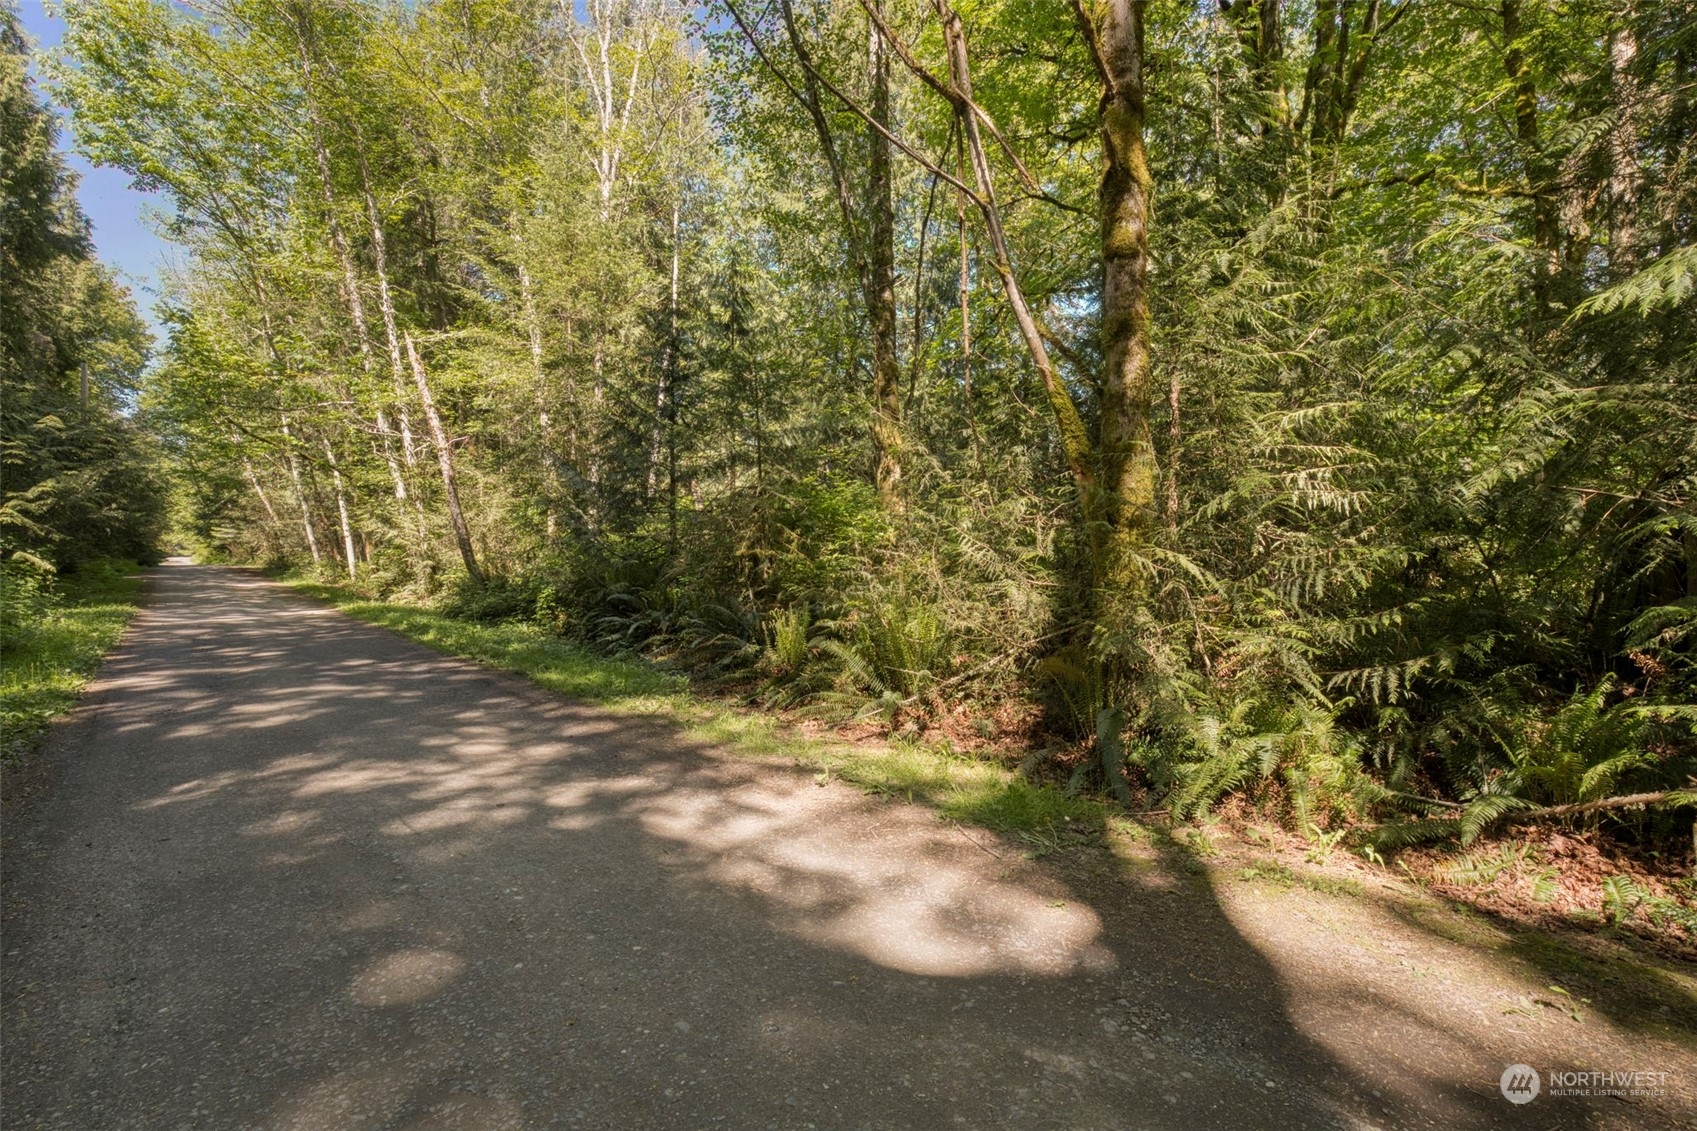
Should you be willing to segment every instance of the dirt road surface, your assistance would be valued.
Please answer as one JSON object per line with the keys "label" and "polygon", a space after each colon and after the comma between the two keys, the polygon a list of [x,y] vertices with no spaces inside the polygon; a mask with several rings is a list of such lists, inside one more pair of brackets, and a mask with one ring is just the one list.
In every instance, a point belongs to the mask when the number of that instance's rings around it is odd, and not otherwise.
{"label": "dirt road surface", "polygon": [[[1665,996],[1592,1000],[1578,1020],[1534,1000],[1547,978],[1528,960],[1443,936],[1392,903],[1224,883],[1156,850],[1128,859],[1095,848],[1033,862],[1013,843],[782,765],[741,760],[693,744],[667,725],[584,707],[349,619],[239,571],[171,563],[153,573],[148,604],[76,715],[57,728],[43,756],[50,782],[10,825],[5,860],[3,1110],[5,1128],[720,1128],[735,1129],[1581,1127],[1687,1126],[1696,1110],[1691,983],[1669,976]],[[1671,1073],[1666,1096],[1637,1100],[1542,1096],[1520,1107],[1499,1094],[1499,1074],[1517,1060],[1541,1069],[1630,1068]]]}

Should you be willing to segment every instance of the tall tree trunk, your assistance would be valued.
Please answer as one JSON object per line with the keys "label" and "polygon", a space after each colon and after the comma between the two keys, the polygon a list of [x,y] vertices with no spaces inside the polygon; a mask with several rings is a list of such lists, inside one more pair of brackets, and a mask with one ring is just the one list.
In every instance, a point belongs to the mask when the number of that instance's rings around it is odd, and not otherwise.
{"label": "tall tree trunk", "polygon": [[272,504],[272,497],[265,493],[265,487],[260,487],[260,476],[253,474],[253,463],[244,454],[241,458],[241,472],[248,481],[248,486],[253,488],[253,492],[260,497],[260,504],[265,510],[265,515],[273,526],[283,525],[277,519],[277,509]]}
{"label": "tall tree trunk", "polygon": [[1180,509],[1180,486],[1179,482],[1180,452],[1182,441],[1181,418],[1181,382],[1178,370],[1175,366],[1170,376],[1168,390],[1169,426],[1166,479],[1166,518],[1169,531],[1176,535]]}
{"label": "tall tree trunk", "polygon": [[405,395],[405,372],[394,300],[389,278],[385,229],[372,186],[362,136],[356,139],[363,201],[371,234],[373,263],[377,280],[380,312],[383,321],[398,412],[404,459],[410,468],[416,460],[415,449]]}
{"label": "tall tree trunk", "polygon": [[346,554],[346,566],[350,580],[357,580],[356,567],[356,552],[352,527],[343,481],[330,439],[326,436],[321,439],[331,473],[334,496],[338,511],[340,530]]}
{"label": "tall tree trunk", "polygon": [[662,451],[667,435],[667,407],[673,395],[672,385],[676,370],[679,329],[679,295],[681,250],[680,205],[674,201],[671,211],[671,230],[670,285],[668,303],[668,335],[656,384],[655,406],[650,432],[645,495],[651,498],[658,489]]}
{"label": "tall tree trunk", "polygon": [[1108,87],[1100,110],[1104,170],[1099,192],[1102,269],[1101,336],[1103,358],[1099,451],[1102,497],[1096,509],[1100,530],[1098,586],[1115,591],[1113,597],[1139,598],[1144,584],[1138,558],[1154,526],[1158,468],[1150,432],[1151,374],[1148,281],[1148,232],[1153,200],[1153,186],[1145,153],[1142,3],[1138,0],[1109,0],[1101,6],[1100,40]]}
{"label": "tall tree trunk", "polygon": [[[583,464],[579,431],[581,412],[577,382],[574,374],[577,368],[575,364],[567,364],[564,374],[564,400],[566,407],[566,459],[575,474],[581,474]],[[566,355],[568,359],[575,356],[575,319],[568,315],[564,322],[564,339]]]}
{"label": "tall tree trunk", "polygon": [[423,559],[429,542],[428,523],[423,499],[414,491],[410,497],[405,480],[416,466],[416,444],[411,429],[404,367],[399,339],[395,304],[389,278],[385,230],[372,185],[363,135],[356,121],[353,126],[356,153],[361,179],[361,195],[370,231],[379,302],[391,372],[391,382],[405,471],[396,465],[389,441],[389,422],[380,410],[380,425],[384,434],[384,451],[395,487],[395,497],[404,504],[410,501],[416,546],[421,560],[415,563],[420,570],[426,568]]}
{"label": "tall tree trunk", "polygon": [[[636,20],[623,23],[617,6],[608,0],[586,0],[589,29],[574,39],[581,65],[580,76],[592,102],[599,142],[590,159],[596,174],[600,218],[604,223],[613,216],[613,198],[621,170],[631,116],[641,84],[644,63],[652,43],[653,25]],[[599,425],[605,395],[606,329],[599,320],[594,328],[592,406]],[[590,447],[585,478],[595,488],[587,516],[594,525],[600,518],[602,468],[600,447]],[[615,44],[621,32],[625,33],[629,73],[621,83],[618,74]],[[592,59],[585,42],[592,37],[596,56]]]}
{"label": "tall tree trunk", "polygon": [[672,211],[672,250],[669,303],[669,337],[666,361],[665,435],[668,519],[669,538],[675,546],[677,536],[677,434],[680,374],[681,370],[680,274],[681,266],[681,206],[675,201]]}
{"label": "tall tree trunk", "polygon": [[960,321],[960,345],[964,391],[970,412],[972,376],[972,350],[970,300],[970,265],[966,226],[964,199],[957,194],[956,202],[957,207],[958,275],[957,293]]}
{"label": "tall tree trunk", "polygon": [[1611,88],[1616,120],[1610,136],[1610,156],[1611,160],[1609,214],[1610,218],[1609,263],[1611,276],[1618,279],[1631,274],[1637,263],[1637,218],[1642,176],[1637,156],[1638,84],[1632,69],[1638,53],[1636,33],[1630,22],[1634,10],[1629,5],[1626,25],[1617,30],[1610,39]]}
{"label": "tall tree trunk", "polygon": [[[974,465],[983,473],[981,446],[973,392],[972,340],[970,298],[971,281],[969,248],[966,218],[966,201],[964,193],[957,191],[955,195],[957,218],[958,262],[958,301],[960,321],[960,342],[963,396],[971,442]],[[965,140],[960,137],[957,165],[958,175],[964,182],[966,177]]]}
{"label": "tall tree trunk", "polygon": [[[602,419],[602,410],[605,397],[605,357],[606,335],[605,326],[598,320],[594,333],[595,343],[591,361],[592,385],[590,400],[593,426],[600,426]],[[598,519],[601,508],[601,445],[595,442],[595,432],[592,427],[586,471],[586,480],[594,490],[590,500],[590,513]]]}
{"label": "tall tree trunk", "polygon": [[872,433],[874,442],[875,482],[884,505],[898,510],[901,505],[901,402],[896,313],[891,146],[884,132],[890,128],[890,64],[888,48],[875,26],[868,22],[869,52],[870,115],[883,130],[867,125],[868,167],[866,199],[867,243],[862,281],[872,337],[873,385]]}
{"label": "tall tree trunk", "polygon": [[1305,79],[1302,117],[1307,119],[1310,142],[1323,147],[1330,134],[1332,75],[1338,56],[1338,20],[1343,0],[1316,0],[1313,22],[1313,46]]}
{"label": "tall tree trunk", "polygon": [[375,414],[377,427],[381,437],[381,451],[391,477],[394,496],[399,502],[406,503],[409,499],[409,494],[404,473],[395,457],[392,439],[394,431],[386,410],[379,405]]}
{"label": "tall tree trunk", "polygon": [[[1284,55],[1283,33],[1279,0],[1220,0],[1219,13],[1235,30],[1252,83],[1262,101],[1256,126],[1262,136],[1285,135],[1291,126],[1288,103],[1280,68]],[[1215,70],[1213,76],[1216,92],[1219,85],[1219,72]]]}
{"label": "tall tree trunk", "polygon": [[287,414],[281,416],[281,427],[286,461],[295,495],[301,514],[305,536],[310,555],[315,566],[322,563],[322,553],[318,543],[311,514],[303,484]]}
{"label": "tall tree trunk", "polygon": [[417,390],[437,457],[452,529],[458,549],[469,576],[477,583],[483,582],[484,576],[477,562],[468,528],[461,508],[451,450],[431,393],[425,368],[414,341],[409,333],[405,338],[405,346],[414,376]]}
{"label": "tall tree trunk", "polygon": [[[601,219],[611,216],[613,193],[619,177],[631,114],[641,85],[642,68],[653,42],[654,26],[640,17],[624,22],[616,5],[606,0],[587,0],[586,11],[590,28],[573,39],[581,64],[580,76],[590,95],[599,135],[599,147],[591,157],[597,180]],[[615,40],[621,31],[626,35],[630,70],[621,95],[615,63]],[[584,42],[593,36],[596,57],[592,60]]]}
{"label": "tall tree trunk", "polygon": [[[897,509],[901,506],[902,446],[900,376],[896,325],[891,152],[886,133],[890,124],[889,49],[879,29],[877,0],[871,0],[868,48],[868,79],[872,95],[866,121],[868,150],[866,183],[863,199],[858,200],[820,94],[820,79],[812,57],[800,33],[790,0],[780,0],[779,9],[791,50],[804,69],[800,88],[781,76],[781,80],[810,116],[833,182],[854,269],[861,290],[871,336],[873,380],[870,432],[873,443],[874,480],[884,503]],[[769,67],[773,66],[752,30],[734,10],[732,14]]]}

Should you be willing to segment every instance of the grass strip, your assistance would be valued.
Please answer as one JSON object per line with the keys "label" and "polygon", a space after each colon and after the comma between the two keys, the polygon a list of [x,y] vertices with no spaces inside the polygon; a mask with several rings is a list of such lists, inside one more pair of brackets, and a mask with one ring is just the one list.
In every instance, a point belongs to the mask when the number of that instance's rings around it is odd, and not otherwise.
{"label": "grass strip", "polygon": [[86,565],[76,574],[60,577],[45,595],[10,594],[3,653],[0,657],[0,760],[16,762],[37,745],[53,719],[72,708],[108,651],[117,644],[138,606],[143,574],[135,562],[99,562]]}

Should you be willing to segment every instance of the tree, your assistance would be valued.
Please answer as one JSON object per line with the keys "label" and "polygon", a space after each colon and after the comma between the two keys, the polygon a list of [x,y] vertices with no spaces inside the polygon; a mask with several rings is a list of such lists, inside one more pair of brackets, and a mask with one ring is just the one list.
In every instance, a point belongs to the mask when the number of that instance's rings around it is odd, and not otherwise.
{"label": "tree", "polygon": [[102,557],[152,558],[163,515],[163,498],[152,447],[128,414],[148,353],[148,335],[127,292],[108,269],[93,259],[87,223],[75,199],[75,181],[56,149],[57,126],[28,77],[26,48],[12,10],[0,11],[0,200],[0,308],[8,312],[0,332],[0,456],[6,482],[0,504],[0,558],[6,566],[67,571]]}

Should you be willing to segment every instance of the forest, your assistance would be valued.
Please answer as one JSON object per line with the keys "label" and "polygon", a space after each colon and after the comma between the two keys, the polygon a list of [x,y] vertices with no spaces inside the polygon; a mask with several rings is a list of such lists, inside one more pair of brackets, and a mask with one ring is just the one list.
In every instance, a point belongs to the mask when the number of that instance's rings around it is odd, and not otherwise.
{"label": "forest", "polygon": [[1180,819],[1244,805],[1316,840],[1343,835],[1371,859],[1523,829],[1561,828],[1690,868],[1697,780],[1697,9],[1684,0],[432,0],[68,0],[63,47],[38,61],[85,154],[163,195],[178,256],[159,308],[169,334],[149,359],[134,308],[89,256],[40,96],[22,77],[22,40],[7,30],[5,177],[5,574],[15,591],[100,552],[139,555],[160,536],[206,559],[316,572],[320,580],[481,620],[525,620],[598,651],[645,657],[749,705],[1004,760],[1032,778]]}

